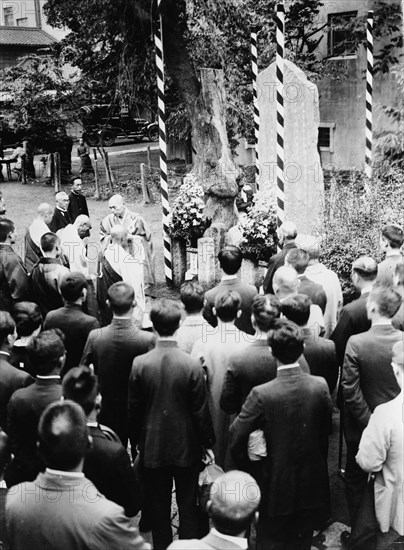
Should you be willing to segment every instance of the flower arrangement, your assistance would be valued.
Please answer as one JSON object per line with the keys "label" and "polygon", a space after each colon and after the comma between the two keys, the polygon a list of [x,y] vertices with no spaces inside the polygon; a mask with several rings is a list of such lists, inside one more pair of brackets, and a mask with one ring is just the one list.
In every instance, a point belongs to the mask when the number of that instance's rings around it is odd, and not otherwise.
{"label": "flower arrangement", "polygon": [[242,223],[242,227],[243,239],[240,244],[240,248],[244,258],[252,260],[256,262],[261,261],[268,261],[271,256],[276,253],[276,248],[278,240],[276,231],[277,227],[276,214],[276,208],[273,197],[268,194],[260,193],[255,196],[253,200],[253,205],[247,209],[247,216]]}
{"label": "flower arrangement", "polygon": [[186,240],[188,245],[194,244],[196,239],[202,236],[206,228],[206,223],[203,219],[204,199],[203,201],[204,192],[202,186],[198,184],[194,175],[191,174],[184,177],[184,182],[181,186],[178,195],[174,201],[171,213],[169,225],[169,233],[171,237]]}

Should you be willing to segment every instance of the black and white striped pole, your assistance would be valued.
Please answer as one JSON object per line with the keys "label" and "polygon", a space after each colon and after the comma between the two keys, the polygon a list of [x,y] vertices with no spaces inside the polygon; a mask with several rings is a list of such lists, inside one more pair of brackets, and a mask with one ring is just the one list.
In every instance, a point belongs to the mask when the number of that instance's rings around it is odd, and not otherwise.
{"label": "black and white striped pole", "polygon": [[251,30],[250,38],[251,46],[251,58],[252,74],[253,96],[254,124],[255,146],[255,160],[256,168],[255,172],[256,190],[259,191],[259,184],[260,172],[258,148],[259,128],[259,113],[258,96],[257,87],[258,69],[257,46],[257,30],[254,26]]}
{"label": "black and white striped pole", "polygon": [[373,67],[374,63],[373,52],[373,37],[374,15],[373,11],[369,11],[367,18],[367,60],[366,83],[366,138],[365,161],[365,176],[370,180],[372,176],[372,144],[373,140],[372,117],[373,91]]}
{"label": "black and white striped pole", "polygon": [[284,145],[284,59],[285,37],[285,11],[283,3],[279,3],[277,7],[276,26],[276,103],[277,125],[277,142],[276,146],[277,158],[277,168],[276,172],[277,178],[277,226],[280,227],[285,220],[285,204],[284,181],[284,164],[285,160]]}
{"label": "black and white striped pole", "polygon": [[[169,204],[167,166],[167,148],[165,118],[165,102],[164,79],[164,65],[163,46],[162,39],[163,35],[162,30],[162,18],[160,12],[159,21],[159,28],[155,35],[156,64],[157,72],[158,98],[158,115],[160,160],[159,158],[160,172],[160,191],[162,204],[163,218],[163,234],[164,256],[165,277],[167,285],[171,286],[173,281],[172,272],[172,264],[171,241],[168,232],[170,208]],[[160,11],[160,4],[161,0],[158,0],[158,8]]]}

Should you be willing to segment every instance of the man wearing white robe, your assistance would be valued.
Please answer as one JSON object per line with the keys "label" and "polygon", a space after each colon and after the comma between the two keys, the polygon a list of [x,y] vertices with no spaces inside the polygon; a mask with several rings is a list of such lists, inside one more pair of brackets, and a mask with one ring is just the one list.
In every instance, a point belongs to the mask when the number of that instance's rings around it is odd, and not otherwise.
{"label": "man wearing white robe", "polygon": [[38,260],[42,257],[42,253],[40,249],[40,242],[41,238],[44,234],[49,232],[49,228],[47,224],[49,224],[53,215],[53,207],[47,203],[41,203],[38,207],[36,217],[31,224],[28,229],[25,236],[25,256],[24,260],[25,266],[28,272],[31,272],[33,267]]}
{"label": "man wearing white robe", "polygon": [[64,228],[59,230],[57,233],[61,241],[62,249],[69,261],[71,271],[79,272],[83,274],[87,279],[91,279],[86,247],[86,240],[90,235],[91,223],[89,217],[85,215],[79,215],[76,219],[73,224],[69,224]]}

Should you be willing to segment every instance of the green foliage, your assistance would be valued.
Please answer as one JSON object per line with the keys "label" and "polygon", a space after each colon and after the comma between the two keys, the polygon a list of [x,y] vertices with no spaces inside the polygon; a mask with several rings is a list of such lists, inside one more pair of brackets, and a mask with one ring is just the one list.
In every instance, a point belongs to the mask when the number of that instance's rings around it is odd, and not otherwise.
{"label": "green foliage", "polygon": [[172,206],[169,225],[169,235],[174,238],[186,240],[188,245],[194,242],[198,238],[202,236],[206,228],[206,224],[203,220],[203,216],[204,202],[203,198],[204,194],[202,186],[197,182],[194,176],[187,175]]}

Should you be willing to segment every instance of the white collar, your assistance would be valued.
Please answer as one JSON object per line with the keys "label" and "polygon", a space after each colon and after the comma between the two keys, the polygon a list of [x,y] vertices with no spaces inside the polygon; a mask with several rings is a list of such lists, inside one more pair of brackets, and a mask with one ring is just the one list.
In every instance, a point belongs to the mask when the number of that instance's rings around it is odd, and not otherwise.
{"label": "white collar", "polygon": [[402,255],[399,249],[390,249],[392,250],[388,250],[385,255],[385,258],[392,257],[398,257],[396,256],[402,257]]}
{"label": "white collar", "polygon": [[300,367],[299,363],[293,363],[295,364],[284,365],[277,368],[277,371],[289,369],[293,368]]}
{"label": "white collar", "polygon": [[96,421],[88,421],[87,424],[88,427],[98,427],[98,422]]}
{"label": "white collar", "polygon": [[59,380],[61,378],[60,375],[50,375],[46,376],[36,375],[36,378],[39,379],[45,380],[50,379],[57,379]]}
{"label": "white collar", "polygon": [[245,538],[227,535],[223,534],[218,531],[213,527],[210,532],[217,537],[231,542],[238,546],[239,548],[243,550],[247,550],[248,546],[248,540]]}
{"label": "white collar", "polygon": [[365,294],[366,293],[370,293],[373,287],[372,285],[366,287],[361,290],[361,295]]}
{"label": "white collar", "polygon": [[46,468],[46,473],[48,473],[52,475],[60,477],[79,478],[84,478],[84,473],[82,472],[70,472],[64,471],[48,468]]}
{"label": "white collar", "polygon": [[10,357],[10,353],[5,351],[0,350],[0,354],[4,355],[8,357]]}
{"label": "white collar", "polygon": [[238,278],[238,275],[236,274],[232,275],[228,275],[224,274],[223,276],[222,274],[221,281],[229,280],[233,280]]}

